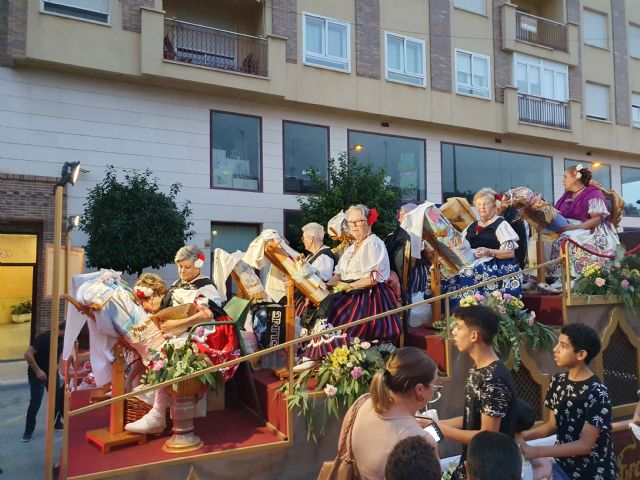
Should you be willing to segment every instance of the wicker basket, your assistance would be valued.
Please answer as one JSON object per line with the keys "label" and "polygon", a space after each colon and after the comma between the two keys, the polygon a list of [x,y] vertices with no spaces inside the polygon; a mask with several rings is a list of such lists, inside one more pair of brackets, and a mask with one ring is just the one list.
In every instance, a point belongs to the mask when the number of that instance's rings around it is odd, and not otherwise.
{"label": "wicker basket", "polygon": [[204,384],[199,380],[199,376],[185,381],[178,383],[177,392],[172,386],[166,387],[168,391],[172,396],[181,398],[194,396],[200,392],[204,388]]}
{"label": "wicker basket", "polygon": [[133,422],[138,420],[148,413],[152,407],[152,406],[145,402],[137,398],[133,397],[125,400],[125,405],[124,414],[125,424]]}

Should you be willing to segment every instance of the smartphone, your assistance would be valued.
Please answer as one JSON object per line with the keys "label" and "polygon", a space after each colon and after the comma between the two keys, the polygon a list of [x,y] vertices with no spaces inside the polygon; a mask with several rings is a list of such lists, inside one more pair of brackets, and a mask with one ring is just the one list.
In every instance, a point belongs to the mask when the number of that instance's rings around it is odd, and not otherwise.
{"label": "smartphone", "polygon": [[443,437],[443,435],[437,424],[434,422],[424,428],[424,431],[428,433],[434,438],[436,442],[439,442]]}

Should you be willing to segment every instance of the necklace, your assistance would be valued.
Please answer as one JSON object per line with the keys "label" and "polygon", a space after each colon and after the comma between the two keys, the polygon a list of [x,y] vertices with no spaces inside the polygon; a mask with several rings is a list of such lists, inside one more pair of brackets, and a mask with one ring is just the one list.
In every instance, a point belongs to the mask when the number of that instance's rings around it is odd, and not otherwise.
{"label": "necklace", "polygon": [[480,219],[479,223],[480,223],[484,226],[488,225],[492,219],[493,220],[496,216],[495,212],[490,218],[485,221],[485,220]]}

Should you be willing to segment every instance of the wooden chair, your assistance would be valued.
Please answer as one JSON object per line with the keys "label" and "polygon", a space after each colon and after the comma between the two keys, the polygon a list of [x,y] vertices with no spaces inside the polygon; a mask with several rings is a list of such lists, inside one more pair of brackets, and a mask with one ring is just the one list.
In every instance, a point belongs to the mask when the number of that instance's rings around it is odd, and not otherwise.
{"label": "wooden chair", "polygon": [[[238,344],[242,357],[249,353],[246,348],[241,333],[244,329],[244,325],[252,300],[241,298],[236,296],[230,299],[223,308],[232,321],[217,321],[205,322],[198,324],[191,328],[191,332],[201,326],[214,326],[231,325],[238,340]],[[258,415],[261,421],[265,422],[265,420],[257,394],[254,377],[251,372],[251,368],[248,361],[242,361],[239,366],[238,371],[244,370],[250,388],[250,392]]]}

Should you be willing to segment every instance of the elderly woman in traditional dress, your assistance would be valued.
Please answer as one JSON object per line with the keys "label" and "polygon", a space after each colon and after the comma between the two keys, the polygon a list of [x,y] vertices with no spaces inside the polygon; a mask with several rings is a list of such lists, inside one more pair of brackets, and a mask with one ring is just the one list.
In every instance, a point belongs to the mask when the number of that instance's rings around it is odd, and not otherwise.
{"label": "elderly woman in traditional dress", "polygon": [[[551,259],[560,257],[560,244],[568,238],[589,249],[603,255],[614,255],[620,242],[618,236],[609,219],[611,214],[607,208],[605,196],[599,188],[591,182],[592,178],[592,173],[581,165],[577,165],[564,170],[563,185],[566,191],[556,204],[556,207],[569,224],[560,230],[561,235],[552,245]],[[587,265],[594,264],[604,265],[605,258],[594,256],[570,243],[569,244],[570,275],[575,278],[582,274]],[[549,288],[553,290],[561,288],[560,275],[561,269],[559,263],[549,267],[547,272],[555,281]],[[542,284],[540,288],[547,289],[546,285]]]}
{"label": "elderly woman in traditional dress", "polygon": [[389,259],[386,248],[382,240],[371,232],[371,228],[377,219],[377,211],[362,205],[353,205],[346,211],[347,225],[355,241],[345,250],[335,269],[334,276],[326,283],[338,292],[326,298],[314,315],[311,333],[318,333],[332,326],[345,326],[344,334],[321,337],[312,340],[307,344],[299,370],[313,366],[312,360],[320,358],[336,346],[347,344],[347,340],[357,337],[363,340],[378,340],[382,342],[396,342],[401,334],[401,324],[397,314],[388,315],[367,323],[353,327],[347,327],[351,322],[397,308],[397,302],[392,290],[386,283],[390,275]]}
{"label": "elderly woman in traditional dress", "polygon": [[317,269],[320,274],[321,279],[326,282],[332,278],[335,264],[335,257],[330,248],[324,244],[325,232],[323,226],[317,223],[309,223],[302,227],[302,239],[305,249],[309,254],[305,259],[307,263]]}
{"label": "elderly woman in traditional dress", "polygon": [[[519,267],[515,258],[515,251],[518,247],[518,235],[504,218],[496,214],[497,205],[494,191],[484,187],[474,195],[473,202],[478,212],[479,220],[470,224],[463,233],[474,252],[476,260],[462,268],[456,275],[442,280],[443,292],[451,292],[462,288],[469,287],[490,279],[500,277],[518,271]],[[522,282],[520,276],[516,276],[450,297],[454,306],[465,296],[477,293],[485,295],[497,290],[517,297],[521,296]]]}

